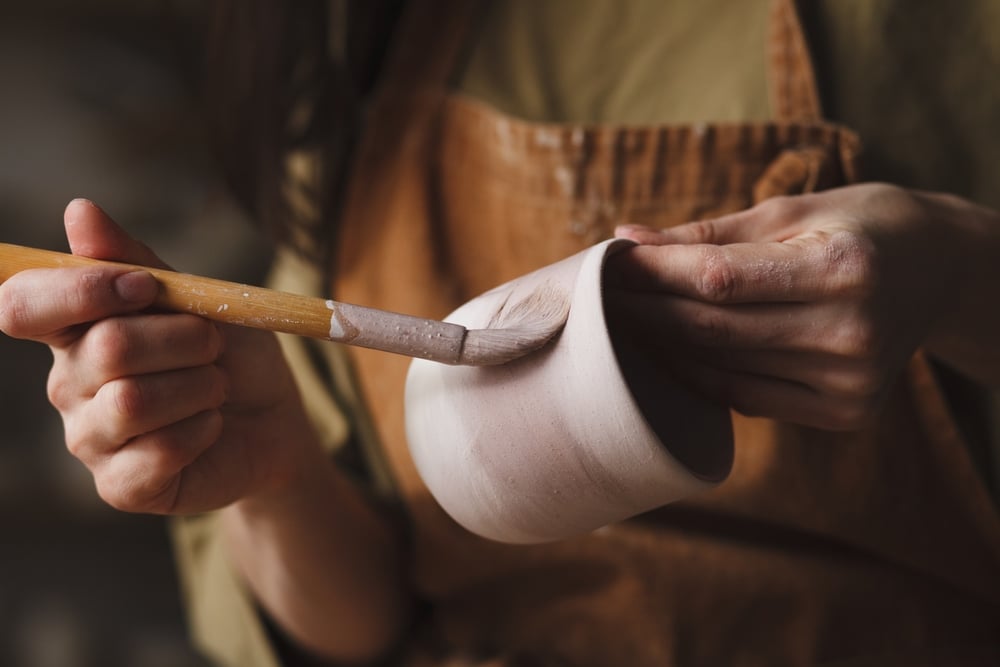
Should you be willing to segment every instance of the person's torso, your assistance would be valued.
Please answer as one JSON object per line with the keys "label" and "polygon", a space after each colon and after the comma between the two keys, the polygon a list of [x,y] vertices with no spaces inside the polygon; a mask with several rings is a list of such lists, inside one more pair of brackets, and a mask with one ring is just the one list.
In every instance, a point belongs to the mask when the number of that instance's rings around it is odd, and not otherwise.
{"label": "person's torso", "polygon": [[[1000,621],[1000,531],[991,503],[923,358],[916,359],[890,399],[879,425],[855,434],[834,434],[734,415],[738,451],[731,479],[716,491],[571,540],[526,548],[495,544],[464,532],[443,513],[423,486],[407,454],[402,425],[402,385],[406,360],[359,350],[354,360],[412,523],[414,543],[413,582],[431,606],[424,649],[482,664],[803,664],[877,654],[888,660],[995,643]],[[609,235],[615,224],[626,221],[665,226],[744,208],[763,198],[835,186],[856,178],[857,138],[849,131],[821,120],[807,51],[789,4],[778,2],[778,14],[768,15],[767,70],[769,118],[740,122],[631,125],[539,122],[516,117],[450,88],[465,41],[449,45],[470,7],[450,7],[441,18],[417,6],[405,15],[384,82],[373,103],[342,222],[335,288],[340,299],[437,318],[484,289],[571,254]],[[465,81],[476,69],[475,49]]]}

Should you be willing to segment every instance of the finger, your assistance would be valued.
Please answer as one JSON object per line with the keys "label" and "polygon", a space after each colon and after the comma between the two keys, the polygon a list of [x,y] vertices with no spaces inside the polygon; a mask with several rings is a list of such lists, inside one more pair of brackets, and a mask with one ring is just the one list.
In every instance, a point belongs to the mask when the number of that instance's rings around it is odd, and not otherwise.
{"label": "finger", "polygon": [[629,224],[618,226],[615,230],[615,237],[626,238],[645,245],[694,244],[708,244],[719,245],[743,241],[760,240],[760,228],[764,225],[765,217],[761,215],[759,210],[750,209],[715,218],[690,222],[666,228],[657,229],[642,225]]}
{"label": "finger", "polygon": [[220,438],[223,421],[219,412],[214,410],[200,413],[189,418],[135,438],[113,455],[94,467],[95,480],[100,497],[116,509],[133,512],[166,514],[176,511],[182,490],[183,471]]}
{"label": "finger", "polygon": [[665,245],[682,242],[673,239],[671,232],[676,228],[655,228],[643,225],[633,224],[618,225],[614,230],[614,237],[620,239],[628,239],[642,245]]}
{"label": "finger", "polygon": [[731,350],[735,353],[753,353],[769,350],[827,356],[835,363],[852,363],[861,368],[877,369],[881,359],[883,367],[904,362],[912,353],[912,347],[894,344],[872,317],[864,314],[855,303],[835,301],[824,303],[769,303],[717,305],[677,296],[608,288],[604,305],[616,326],[633,328],[636,335],[654,341],[658,338],[681,342],[685,345],[713,350]]}
{"label": "finger", "polygon": [[[0,286],[0,330],[13,337],[36,340],[58,347],[70,344],[80,332],[72,330],[79,325],[95,321],[104,317],[140,310],[151,304],[158,290],[156,282],[150,274],[113,267],[91,267],[72,269],[27,271],[19,273]],[[78,198],[67,206],[64,216],[67,238],[73,252],[93,258],[114,260],[159,267],[166,267],[147,247],[131,238],[94,203]]]}
{"label": "finger", "polygon": [[853,401],[880,403],[889,383],[889,373],[880,371],[865,360],[849,359],[821,353],[779,350],[748,350],[703,348],[690,351],[691,357],[722,372],[734,374],[773,378],[805,386],[822,396]]}
{"label": "finger", "polygon": [[97,205],[87,199],[76,199],[69,203],[64,213],[65,230],[71,250],[74,254],[100,259],[124,262],[159,268],[169,268],[147,246],[132,238]]}
{"label": "finger", "polygon": [[609,311],[617,321],[624,323],[632,322],[637,335],[652,339],[663,338],[690,346],[712,349],[735,348],[742,350],[758,350],[773,349],[814,352],[832,340],[826,310],[823,306],[793,303],[740,304],[722,306],[683,297],[660,293],[639,292],[608,288],[606,302]]}
{"label": "finger", "polygon": [[85,462],[97,460],[118,449],[137,436],[160,429],[204,411],[218,409],[225,401],[228,390],[226,376],[215,366],[204,367],[117,379],[102,386],[93,399],[67,415],[67,445],[76,456]]}
{"label": "finger", "polygon": [[856,430],[870,423],[876,411],[872,404],[822,394],[803,384],[776,378],[728,371],[696,362],[692,357],[678,356],[671,359],[671,374],[710,400],[729,407],[746,416],[767,418],[827,430]]}
{"label": "finger", "polygon": [[147,272],[111,267],[84,267],[60,269],[37,269],[20,272],[0,286],[0,330],[12,337],[35,340],[55,346],[64,346],[81,334],[71,328],[111,316],[137,312],[151,305],[159,290],[158,282]]}
{"label": "finger", "polygon": [[751,208],[714,218],[696,221],[661,229],[654,229],[646,226],[630,224],[616,227],[615,237],[630,239],[642,244],[657,245],[679,244],[686,245],[702,244],[721,245],[736,243],[757,242],[787,239],[802,232],[811,215],[822,210],[815,194],[771,198]]}
{"label": "finger", "polygon": [[721,246],[699,245],[636,246],[624,249],[609,259],[609,283],[638,290],[670,292],[709,303],[728,304],[733,303],[811,301],[835,294],[844,295],[866,288],[872,281],[870,251],[852,235],[840,233],[826,238],[817,235],[793,239],[785,242],[739,243]]}
{"label": "finger", "polygon": [[136,376],[207,365],[216,362],[223,348],[223,338],[217,325],[207,320],[188,314],[155,314],[127,317],[115,317],[102,320],[90,327],[77,344],[70,348],[64,359],[58,356],[50,377],[50,394],[63,395],[93,396],[101,386],[113,380],[129,376]]}

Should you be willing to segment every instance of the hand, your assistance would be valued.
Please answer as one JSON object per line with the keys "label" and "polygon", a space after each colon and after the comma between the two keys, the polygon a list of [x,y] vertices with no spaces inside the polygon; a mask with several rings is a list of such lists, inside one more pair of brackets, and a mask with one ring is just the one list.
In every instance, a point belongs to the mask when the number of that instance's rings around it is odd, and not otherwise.
{"label": "hand", "polygon": [[[278,626],[312,652],[339,660],[370,660],[392,646],[406,624],[409,605],[395,526],[323,455],[275,336],[261,331],[216,325],[194,315],[157,313],[149,310],[159,286],[149,273],[117,268],[24,270],[0,286],[0,329],[12,336],[44,342],[52,348],[54,360],[49,382],[49,397],[64,419],[68,448],[92,470],[101,497],[120,510],[160,513],[189,513],[221,508],[221,535],[232,563]],[[142,265],[163,266],[151,251],[127,236],[99,209],[87,201],[74,201],[66,210],[66,231],[73,253]]]}
{"label": "hand", "polygon": [[941,208],[928,197],[889,185],[875,184],[847,187],[816,194],[770,200],[744,212],[660,231],[634,226],[620,228],[616,235],[643,243],[614,257],[609,266],[609,306],[617,328],[642,341],[651,359],[710,398],[747,414],[829,429],[856,429],[870,422],[910,356],[947,321],[965,276],[966,237],[936,215]]}
{"label": "hand", "polygon": [[[121,510],[160,513],[191,513],[221,507],[237,499],[276,489],[295,475],[306,444],[313,441],[293,381],[274,337],[266,333],[216,325],[195,315],[155,313],[148,310],[159,286],[149,273],[112,268],[25,270],[0,286],[0,329],[11,336],[46,343],[55,357],[49,380],[49,398],[63,418],[68,449],[91,470],[102,499]],[[164,266],[150,250],[130,238],[95,205],[79,199],[67,207],[65,218],[67,236],[73,253],[149,266]]]}

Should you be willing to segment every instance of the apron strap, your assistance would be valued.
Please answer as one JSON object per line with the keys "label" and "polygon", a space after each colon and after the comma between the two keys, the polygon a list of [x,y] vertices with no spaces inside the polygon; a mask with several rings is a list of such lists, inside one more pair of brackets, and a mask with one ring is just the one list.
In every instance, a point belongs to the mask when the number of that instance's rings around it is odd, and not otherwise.
{"label": "apron strap", "polygon": [[795,5],[795,0],[773,0],[771,5],[768,63],[769,96],[776,121],[802,123],[818,122],[822,120],[822,111],[815,74],[802,23]]}

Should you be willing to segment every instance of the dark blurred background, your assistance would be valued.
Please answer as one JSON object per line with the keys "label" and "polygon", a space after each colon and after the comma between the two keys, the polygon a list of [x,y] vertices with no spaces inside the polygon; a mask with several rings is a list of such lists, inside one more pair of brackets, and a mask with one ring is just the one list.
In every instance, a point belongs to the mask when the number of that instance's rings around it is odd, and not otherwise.
{"label": "dark blurred background", "polygon": [[[259,283],[268,256],[261,241],[226,192],[205,143],[194,82],[198,64],[199,3],[162,0],[35,1],[30,3],[2,3],[0,12],[0,241],[63,250],[62,210],[73,197],[90,197],[179,270]],[[50,356],[45,347],[0,337],[0,664],[18,667],[177,667],[206,665],[188,644],[165,524],[161,518],[120,514],[98,500],[89,474],[63,448],[60,418],[46,403],[45,385]]]}

